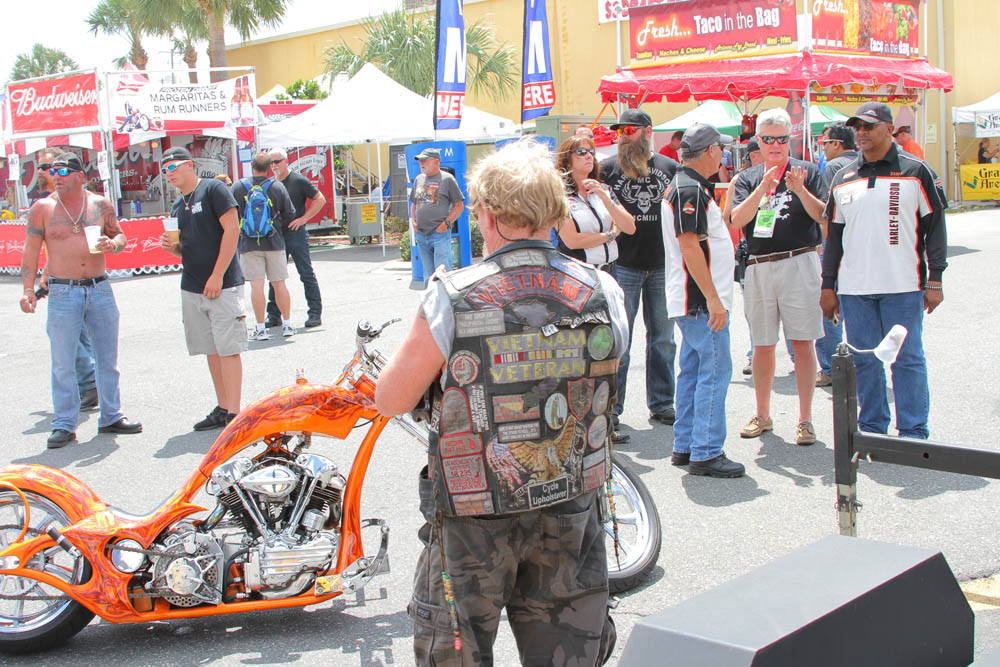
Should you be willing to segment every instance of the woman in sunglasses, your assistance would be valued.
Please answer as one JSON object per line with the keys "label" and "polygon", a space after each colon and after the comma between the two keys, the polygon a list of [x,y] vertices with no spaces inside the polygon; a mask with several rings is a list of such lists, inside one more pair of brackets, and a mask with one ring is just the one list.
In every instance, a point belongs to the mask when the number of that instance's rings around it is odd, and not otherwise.
{"label": "woman in sunglasses", "polygon": [[574,135],[564,141],[559,150],[556,164],[557,168],[563,175],[570,204],[570,218],[561,225],[558,234],[558,249],[565,254],[605,270],[610,271],[618,257],[618,248],[615,239],[619,233],[635,233],[635,219],[617,200],[609,187],[598,180],[599,170],[593,140],[588,136]]}

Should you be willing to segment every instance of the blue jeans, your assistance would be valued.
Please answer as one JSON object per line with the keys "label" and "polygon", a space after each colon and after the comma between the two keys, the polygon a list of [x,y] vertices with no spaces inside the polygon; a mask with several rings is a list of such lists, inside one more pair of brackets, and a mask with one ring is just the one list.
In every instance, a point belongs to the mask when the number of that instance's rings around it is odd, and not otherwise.
{"label": "blue jeans", "polygon": [[821,373],[829,376],[832,372],[832,355],[836,353],[837,347],[841,341],[843,336],[843,323],[839,322],[835,325],[824,317],[823,319],[824,335],[822,338],[816,340],[815,346]]}
{"label": "blue jeans", "polygon": [[446,270],[451,270],[451,232],[447,230],[443,232],[433,232],[429,234],[418,232],[414,235],[422,264],[423,278],[425,285],[438,265],[444,264]]}
{"label": "blue jeans", "polygon": [[117,366],[119,314],[110,283],[106,280],[91,287],[83,287],[49,283],[47,332],[50,338],[52,395],[55,416],[52,421],[52,428],[75,432],[80,404],[76,370],[76,359],[82,331],[87,330],[96,364],[96,376],[100,411],[99,426],[108,426],[125,417],[120,408],[119,373]]}
{"label": "blue jeans", "polygon": [[81,331],[76,354],[75,365],[76,376],[79,389],[82,392],[96,387],[95,363],[91,343],[85,326]]}
{"label": "blue jeans", "polygon": [[646,352],[646,395],[647,407],[651,413],[659,413],[673,407],[675,390],[674,363],[676,352],[673,331],[673,323],[667,316],[665,294],[665,269],[645,270],[633,269],[617,264],[614,269],[614,276],[624,292],[629,329],[628,347],[620,362],[617,378],[618,402],[614,410],[616,415],[622,415],[625,400],[627,376],[629,368],[633,326],[641,298],[643,319],[647,331]]}
{"label": "blue jeans", "polygon": [[[840,307],[843,317],[848,341],[858,349],[873,349],[895,324],[902,324],[908,332],[896,361],[891,367],[896,413],[896,425],[900,436],[921,439],[928,439],[929,390],[927,369],[922,344],[923,291],[905,293],[868,295],[839,295]],[[855,356],[858,400],[860,404],[858,426],[860,431],[887,434],[890,417],[883,364],[872,354],[859,354]]]}
{"label": "blue jeans", "polygon": [[725,403],[732,372],[729,324],[717,332],[710,331],[707,313],[700,311],[697,315],[674,318],[682,336],[677,383],[677,399],[673,451],[681,453],[690,453],[692,461],[706,461],[721,455],[726,437],[726,420]]}
{"label": "blue jeans", "polygon": [[[304,226],[296,230],[284,230],[284,237],[286,252],[292,259],[304,288],[305,297],[308,307],[308,317],[321,318],[322,310],[322,304],[319,284],[312,266],[308,240],[308,234]],[[280,312],[275,301],[273,286],[269,284],[267,313],[270,318],[281,319]]]}

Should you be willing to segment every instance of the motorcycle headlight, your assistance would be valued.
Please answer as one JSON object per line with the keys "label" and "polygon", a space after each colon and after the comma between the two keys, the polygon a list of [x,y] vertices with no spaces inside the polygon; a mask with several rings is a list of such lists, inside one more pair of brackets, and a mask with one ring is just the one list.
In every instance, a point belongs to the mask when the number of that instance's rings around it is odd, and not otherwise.
{"label": "motorcycle headlight", "polygon": [[125,573],[133,573],[140,569],[146,561],[146,556],[142,553],[120,549],[115,547],[125,547],[129,549],[142,549],[142,546],[137,541],[130,539],[125,539],[118,542],[111,547],[111,560],[116,569]]}

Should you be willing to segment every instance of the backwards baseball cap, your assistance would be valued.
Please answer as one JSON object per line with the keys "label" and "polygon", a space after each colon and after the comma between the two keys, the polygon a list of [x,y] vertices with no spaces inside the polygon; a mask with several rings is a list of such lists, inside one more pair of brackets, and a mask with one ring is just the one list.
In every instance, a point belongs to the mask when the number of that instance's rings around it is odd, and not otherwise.
{"label": "backwards baseball cap", "polygon": [[755,137],[748,139],[746,145],[746,149],[747,153],[755,152],[761,150],[759,143]]}
{"label": "backwards baseball cap", "polygon": [[903,125],[896,128],[893,134],[894,137],[898,137],[901,133],[908,133],[912,134],[912,128],[908,125]]}
{"label": "backwards baseball cap", "polygon": [[873,123],[883,123],[892,124],[892,118],[891,110],[886,104],[878,102],[866,102],[859,107],[855,115],[848,119],[845,123],[847,127],[855,128],[860,122]]}
{"label": "backwards baseball cap", "polygon": [[83,172],[84,168],[81,159],[76,154],[69,152],[63,152],[52,162],[52,167],[65,167],[75,171]]}
{"label": "backwards baseball cap", "polygon": [[426,159],[433,158],[440,160],[441,156],[440,150],[436,148],[431,148],[429,147],[422,150],[420,154],[415,157],[415,160],[421,161]]}
{"label": "backwards baseball cap", "polygon": [[652,122],[650,116],[640,109],[626,109],[619,117],[618,122],[609,126],[611,130],[617,130],[620,126],[627,125],[642,127],[652,127]]}
{"label": "backwards baseball cap", "polygon": [[695,153],[702,151],[716,144],[729,144],[733,141],[732,137],[722,134],[714,127],[710,125],[699,123],[695,123],[685,131],[681,140],[681,146],[685,151]]}
{"label": "backwards baseball cap", "polygon": [[194,160],[188,150],[182,147],[173,147],[164,152],[160,162],[163,164],[174,161]]}

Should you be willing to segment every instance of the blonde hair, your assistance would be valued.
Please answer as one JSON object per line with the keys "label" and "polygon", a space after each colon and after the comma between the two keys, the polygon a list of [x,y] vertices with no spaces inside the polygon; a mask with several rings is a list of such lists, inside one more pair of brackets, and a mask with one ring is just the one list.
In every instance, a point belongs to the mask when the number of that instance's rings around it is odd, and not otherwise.
{"label": "blonde hair", "polygon": [[555,168],[550,151],[545,146],[530,138],[526,138],[508,144],[496,152],[486,156],[476,164],[467,180],[470,199],[482,203],[499,222],[513,228],[527,228],[531,234],[559,223],[569,215],[569,209],[563,180]]}

